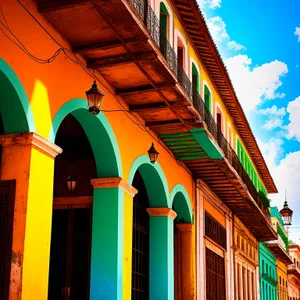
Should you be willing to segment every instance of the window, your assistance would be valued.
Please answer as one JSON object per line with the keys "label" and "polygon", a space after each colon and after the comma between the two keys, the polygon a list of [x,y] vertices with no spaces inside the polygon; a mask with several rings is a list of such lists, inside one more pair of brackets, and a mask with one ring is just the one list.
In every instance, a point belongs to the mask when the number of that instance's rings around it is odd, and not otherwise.
{"label": "window", "polygon": [[204,96],[205,104],[209,111],[211,112],[211,93],[207,86],[205,84],[204,89]]}
{"label": "window", "polygon": [[215,242],[220,246],[225,249],[226,249],[226,230],[222,225],[218,223],[218,221],[213,218],[208,212],[205,212],[205,235],[211,239]]}
{"label": "window", "polygon": [[168,36],[169,24],[169,14],[167,9],[164,3],[162,1],[160,4],[160,25],[161,29],[160,36],[160,49],[163,55],[166,56],[166,49]]}
{"label": "window", "polygon": [[221,112],[217,112],[217,126],[220,131],[222,131],[222,113]]}
{"label": "window", "polygon": [[197,92],[200,94],[200,76],[197,68],[195,64],[193,62],[192,64],[192,83]]}

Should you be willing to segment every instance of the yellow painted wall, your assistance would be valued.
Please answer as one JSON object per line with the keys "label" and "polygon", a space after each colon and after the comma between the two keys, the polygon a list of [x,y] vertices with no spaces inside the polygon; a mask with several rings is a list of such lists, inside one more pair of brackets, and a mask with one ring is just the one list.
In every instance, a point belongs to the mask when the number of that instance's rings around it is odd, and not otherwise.
{"label": "yellow painted wall", "polygon": [[287,271],[287,266],[280,261],[278,260],[276,261],[277,275],[277,279],[278,283],[277,286],[278,296],[278,300],[288,300],[287,296],[288,292],[288,288],[287,284],[288,280]]}
{"label": "yellow painted wall", "polygon": [[[54,163],[54,158],[46,155],[38,150],[32,149],[30,164],[30,175],[28,196],[26,220],[26,229],[24,251],[23,276],[23,280],[22,299],[47,299],[48,291],[48,277],[43,274],[48,274],[49,268],[50,242],[51,234],[53,191]],[[43,172],[40,170],[43,165]]]}

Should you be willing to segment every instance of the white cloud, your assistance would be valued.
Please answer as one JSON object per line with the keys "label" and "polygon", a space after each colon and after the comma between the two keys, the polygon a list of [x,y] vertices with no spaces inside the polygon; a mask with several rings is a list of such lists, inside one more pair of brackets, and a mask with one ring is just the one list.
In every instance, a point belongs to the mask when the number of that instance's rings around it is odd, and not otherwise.
{"label": "white cloud", "polygon": [[[300,226],[300,219],[299,215],[300,209],[300,204],[299,200],[300,188],[299,181],[300,183],[300,151],[292,152],[288,154],[282,159],[280,160],[279,164],[276,164],[276,160],[282,156],[283,150],[283,141],[278,138],[271,138],[268,143],[263,143],[258,140],[259,145],[279,192],[278,194],[273,194],[269,195],[272,201],[270,206],[277,206],[280,210],[283,205],[285,197],[285,190],[287,190],[287,198],[289,206],[294,211],[293,226]],[[291,231],[290,239],[294,241],[299,243],[299,232]]]}
{"label": "white cloud", "polygon": [[268,131],[270,131],[276,128],[284,126],[283,125],[283,120],[280,118],[273,118],[275,119],[270,119],[266,121],[262,127],[264,129]]}
{"label": "white cloud", "polygon": [[228,45],[228,49],[238,51],[242,50],[246,50],[247,48],[241,44],[235,41],[231,40],[230,42],[229,40],[227,47]]}
{"label": "white cloud", "polygon": [[252,60],[246,55],[239,54],[225,60],[225,64],[227,67],[238,97],[246,114],[260,104],[265,100],[271,100],[277,98],[281,98],[285,96],[284,94],[277,91],[282,84],[281,79],[288,71],[287,65],[285,63],[277,61],[277,60],[252,68]]}
{"label": "white cloud", "polygon": [[220,8],[221,6],[221,4],[222,0],[197,0],[198,3],[200,7],[201,8],[203,9],[205,5],[209,5],[207,6],[212,9]]}
{"label": "white cloud", "polygon": [[276,105],[273,105],[273,106],[269,108],[263,109],[258,110],[257,112],[262,115],[281,116],[282,117],[286,115],[286,109],[283,107],[279,109]]}
{"label": "white cloud", "polygon": [[300,96],[294,100],[290,102],[289,103],[287,109],[288,113],[290,114],[289,117],[290,122],[286,127],[288,131],[288,138],[296,138],[299,142],[300,140],[300,128],[299,124],[300,108]]}
{"label": "white cloud", "polygon": [[229,39],[229,36],[226,30],[226,25],[222,18],[218,16],[216,16],[207,20],[207,24],[210,32],[215,42],[220,42],[226,39]]}
{"label": "white cloud", "polygon": [[263,128],[268,131],[272,130],[279,127],[279,128],[283,128],[283,118],[286,114],[286,109],[283,107],[279,109],[278,109],[276,105],[272,105],[274,106],[264,109],[258,110],[257,113],[261,115],[267,116],[268,118],[262,127]]}
{"label": "white cloud", "polygon": [[298,37],[298,42],[300,42],[300,27],[296,27],[294,34]]}
{"label": "white cloud", "polygon": [[222,7],[221,6],[221,4],[222,0],[212,0],[208,1],[209,3],[209,7],[213,9],[218,8]]}

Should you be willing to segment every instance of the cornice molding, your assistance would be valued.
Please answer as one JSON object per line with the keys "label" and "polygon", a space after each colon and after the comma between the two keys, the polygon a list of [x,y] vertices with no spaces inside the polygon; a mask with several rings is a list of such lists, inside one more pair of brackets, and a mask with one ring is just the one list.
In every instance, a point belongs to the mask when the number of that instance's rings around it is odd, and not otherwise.
{"label": "cornice molding", "polygon": [[176,218],[177,214],[175,211],[169,208],[147,208],[147,213],[148,211],[149,216],[166,216],[174,220]]}
{"label": "cornice molding", "polygon": [[120,177],[107,177],[105,178],[96,178],[91,180],[91,184],[92,184],[94,188],[114,188],[119,187],[121,188],[127,193],[131,196],[134,197],[138,192],[139,191],[132,186],[133,185],[128,184],[125,180]]}
{"label": "cornice molding", "polygon": [[36,133],[32,132],[28,133],[24,133],[10,134],[0,135],[0,143],[3,147],[20,146],[32,145],[34,148],[42,152],[51,157],[55,157],[63,151],[60,147],[53,143]]}

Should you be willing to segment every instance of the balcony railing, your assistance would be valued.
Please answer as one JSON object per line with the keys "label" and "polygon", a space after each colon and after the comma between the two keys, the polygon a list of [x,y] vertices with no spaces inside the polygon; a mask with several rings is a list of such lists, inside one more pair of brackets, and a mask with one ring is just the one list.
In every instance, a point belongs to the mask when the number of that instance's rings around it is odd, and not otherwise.
{"label": "balcony railing", "polygon": [[200,95],[181,66],[179,65],[177,56],[169,41],[162,31],[159,20],[152,8],[148,3],[148,0],[128,0],[129,2],[136,11],[143,21],[144,25],[146,26],[151,36],[156,43],[167,62],[170,68],[192,103],[199,113],[201,119],[206,125],[210,133],[215,139],[222,150],[226,158],[238,174],[247,187],[249,192],[254,200],[259,206],[265,215],[269,216],[268,205],[264,195],[264,197],[258,193],[251,179],[245,170],[236,153],[226,139],[221,131],[218,127],[211,113]]}

